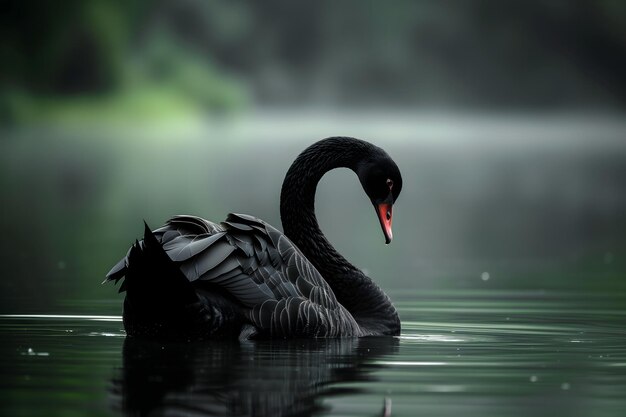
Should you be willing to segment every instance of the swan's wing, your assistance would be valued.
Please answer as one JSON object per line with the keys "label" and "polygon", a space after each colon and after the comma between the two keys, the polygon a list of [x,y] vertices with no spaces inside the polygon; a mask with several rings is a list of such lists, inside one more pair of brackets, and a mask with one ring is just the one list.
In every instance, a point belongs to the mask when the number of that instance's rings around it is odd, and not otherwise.
{"label": "swan's wing", "polygon": [[[182,257],[186,254],[192,256],[208,248],[216,240],[214,236],[224,235],[224,230],[219,225],[196,216],[176,216],[171,219],[162,227],[154,231],[154,235],[161,244],[168,242],[170,246],[168,253],[172,258],[172,252],[178,257]],[[125,276],[128,270],[128,261],[132,246],[126,256],[119,261],[107,274],[105,282],[113,280],[117,283],[122,278]],[[189,236],[192,244],[189,248],[185,249],[186,243],[182,240],[171,242],[180,236]],[[139,249],[144,250],[144,241],[142,240],[137,243]],[[120,292],[125,289],[122,285]],[[181,251],[185,253],[178,253]]]}
{"label": "swan's wing", "polygon": [[[249,312],[248,317],[261,333],[273,336],[304,336],[331,337],[341,335],[358,335],[358,326],[350,314],[338,302],[330,287],[315,268],[286,236],[270,225],[252,216],[229,214],[225,222],[218,225],[194,216],[178,216],[168,221],[166,225],[154,231],[155,236],[169,257],[178,264],[182,272],[193,285],[201,285],[205,282],[217,285],[233,295]],[[107,276],[107,280],[118,280],[125,274],[128,263],[127,258],[119,262]]]}
{"label": "swan's wing", "polygon": [[276,296],[254,305],[248,316],[260,331],[274,337],[300,336],[315,337],[333,337],[359,334],[359,328],[353,317],[337,300],[329,285],[317,270],[285,235],[270,225],[252,216],[231,213],[222,225],[247,257],[245,273],[250,275],[255,280],[265,282]]}
{"label": "swan's wing", "polygon": [[317,270],[284,234],[265,222],[252,216],[231,213],[222,224],[227,233],[227,238],[240,250],[235,253],[243,272],[255,281],[265,283],[274,295],[274,299],[278,300],[293,297],[302,297],[327,308],[335,308],[339,305],[330,287]]}

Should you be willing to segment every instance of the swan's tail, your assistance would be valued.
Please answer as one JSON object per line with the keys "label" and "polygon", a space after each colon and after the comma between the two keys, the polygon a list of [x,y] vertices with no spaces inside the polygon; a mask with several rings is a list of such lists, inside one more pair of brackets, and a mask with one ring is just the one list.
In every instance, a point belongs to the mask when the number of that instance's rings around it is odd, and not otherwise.
{"label": "swan's tail", "polygon": [[170,259],[146,223],[143,241],[137,241],[130,249],[127,256],[108,273],[105,282],[113,280],[117,282],[124,277],[120,292],[126,291],[126,298],[124,304],[124,325],[128,335],[163,337],[190,337],[189,330],[198,328],[196,321],[203,318],[210,319],[201,313],[203,306],[191,284],[181,271],[177,264]]}

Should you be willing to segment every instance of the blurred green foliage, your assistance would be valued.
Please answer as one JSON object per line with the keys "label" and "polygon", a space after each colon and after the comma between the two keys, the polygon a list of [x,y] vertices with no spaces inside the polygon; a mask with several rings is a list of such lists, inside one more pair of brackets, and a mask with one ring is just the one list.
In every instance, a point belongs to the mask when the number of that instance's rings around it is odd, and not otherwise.
{"label": "blurred green foliage", "polygon": [[132,12],[140,2],[136,1],[91,1],[69,0],[62,5],[52,1],[30,2],[6,2],[3,6],[2,37],[4,42],[0,54],[3,64],[2,81],[4,87],[20,88],[36,94],[102,93],[116,87],[122,78],[124,56],[128,52],[130,29],[135,16]]}
{"label": "blurred green foliage", "polygon": [[195,52],[176,42],[174,33],[154,30],[139,46],[137,26],[150,10],[151,1],[66,1],[61,8],[56,2],[45,1],[36,3],[26,2],[9,4],[3,19],[3,41],[0,53],[2,67],[0,98],[0,121],[11,124],[29,124],[48,121],[89,124],[125,120],[133,122],[143,122],[166,118],[195,117],[207,112],[227,112],[242,106],[246,101],[245,93],[236,80],[223,74],[206,55]]}
{"label": "blurred green foliage", "polygon": [[357,1],[298,3],[277,0],[220,2],[216,1],[70,0],[62,3],[49,1],[4,1],[0,27],[0,121],[17,124],[51,120],[111,121],[121,118],[158,120],[233,111],[251,102],[263,105],[449,107],[500,109],[504,106],[531,110],[555,108],[623,109],[626,104],[626,2],[616,0],[590,1],[545,0],[475,1]]}

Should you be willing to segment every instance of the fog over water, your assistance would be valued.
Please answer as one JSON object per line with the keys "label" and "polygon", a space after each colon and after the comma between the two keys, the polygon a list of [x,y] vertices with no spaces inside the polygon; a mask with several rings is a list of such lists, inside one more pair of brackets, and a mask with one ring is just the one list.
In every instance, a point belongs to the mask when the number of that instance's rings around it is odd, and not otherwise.
{"label": "fog over water", "polygon": [[[279,189],[288,166],[299,152],[315,140],[332,135],[348,134],[370,140],[387,150],[400,166],[405,185],[394,212],[394,242],[386,247],[372,208],[353,173],[340,169],[325,175],[318,188],[316,207],[321,227],[338,250],[388,288],[412,289],[481,287],[544,288],[570,286],[621,286],[626,222],[626,145],[623,140],[624,122],[608,117],[502,115],[327,113],[275,111],[245,117],[218,119],[146,131],[112,129],[46,131],[46,140],[38,128],[11,134],[2,144],[5,189],[15,196],[4,205],[3,228],[20,240],[3,251],[3,263],[16,277],[28,272],[54,270],[55,280],[34,281],[20,279],[4,281],[6,302],[30,289],[35,300],[48,295],[33,288],[54,288],[105,295],[110,289],[91,285],[124,253],[128,244],[141,235],[143,218],[155,229],[172,215],[189,212],[219,222],[230,212],[251,213],[279,227]],[[488,283],[479,279],[484,272],[491,274]],[[583,272],[593,271],[593,281]]]}

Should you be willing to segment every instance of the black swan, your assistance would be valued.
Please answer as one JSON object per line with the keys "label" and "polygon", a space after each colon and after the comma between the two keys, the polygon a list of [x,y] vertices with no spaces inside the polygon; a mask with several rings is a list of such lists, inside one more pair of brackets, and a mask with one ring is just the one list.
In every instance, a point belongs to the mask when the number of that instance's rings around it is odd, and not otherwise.
{"label": "black swan", "polygon": [[321,232],[313,210],[317,184],[325,173],[335,168],[345,167],[354,171],[375,208],[387,243],[391,242],[392,206],[401,191],[402,180],[398,167],[385,151],[365,141],[346,137],[332,137],[313,143],[298,156],[286,174],[281,190],[280,211],[284,234],[265,222],[249,215],[229,214],[226,220],[218,224],[193,216],[176,216],[154,232],[145,225],[144,239],[135,243],[124,258],[107,275],[107,281],[124,279],[119,292],[126,291],[123,319],[127,335],[164,339],[187,340],[226,338],[354,337],[372,335],[397,335],[400,331],[400,321],[396,310],[388,296],[373,281],[336,251]]}

